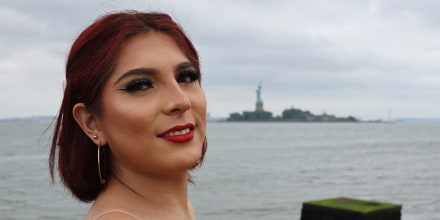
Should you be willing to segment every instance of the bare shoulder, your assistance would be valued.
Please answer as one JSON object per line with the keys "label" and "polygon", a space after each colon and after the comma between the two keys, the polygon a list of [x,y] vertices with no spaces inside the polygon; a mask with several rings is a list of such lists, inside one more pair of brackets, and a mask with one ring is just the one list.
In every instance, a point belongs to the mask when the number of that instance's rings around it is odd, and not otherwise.
{"label": "bare shoulder", "polygon": [[110,210],[105,212],[104,212],[93,219],[96,220],[140,220],[142,219],[128,212],[121,210]]}

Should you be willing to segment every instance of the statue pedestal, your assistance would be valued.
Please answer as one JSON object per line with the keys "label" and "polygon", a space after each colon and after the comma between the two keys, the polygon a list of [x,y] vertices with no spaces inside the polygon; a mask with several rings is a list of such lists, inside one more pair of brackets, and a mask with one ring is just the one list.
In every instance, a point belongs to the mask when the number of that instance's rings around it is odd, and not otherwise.
{"label": "statue pedestal", "polygon": [[256,111],[264,111],[263,108],[263,103],[261,102],[257,102],[256,105]]}

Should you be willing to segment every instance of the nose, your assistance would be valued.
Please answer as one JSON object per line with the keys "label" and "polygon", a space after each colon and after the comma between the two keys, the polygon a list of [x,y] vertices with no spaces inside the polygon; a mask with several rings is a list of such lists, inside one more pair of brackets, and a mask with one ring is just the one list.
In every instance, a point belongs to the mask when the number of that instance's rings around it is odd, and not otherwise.
{"label": "nose", "polygon": [[163,109],[165,114],[180,114],[186,111],[191,108],[191,102],[185,91],[182,89],[178,83],[173,83],[173,84],[169,86],[166,90],[164,100],[165,102],[164,109]]}

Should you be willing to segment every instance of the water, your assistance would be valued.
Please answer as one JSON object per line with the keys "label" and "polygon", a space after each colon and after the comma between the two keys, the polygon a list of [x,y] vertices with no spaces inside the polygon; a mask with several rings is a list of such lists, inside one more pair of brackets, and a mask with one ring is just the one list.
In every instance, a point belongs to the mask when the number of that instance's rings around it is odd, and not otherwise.
{"label": "water", "polygon": [[[194,173],[196,184],[190,187],[190,199],[200,220],[222,220],[226,219],[253,220],[299,220],[302,202],[340,196],[403,204],[402,220],[440,220],[440,147],[440,123],[424,122],[422,123],[354,123],[208,123],[209,147],[206,160],[202,168]],[[42,134],[48,123],[35,122],[0,122],[0,219],[16,220],[21,219],[82,219],[90,204],[83,204],[74,200],[67,191],[57,184],[51,185],[47,165],[50,134]]]}

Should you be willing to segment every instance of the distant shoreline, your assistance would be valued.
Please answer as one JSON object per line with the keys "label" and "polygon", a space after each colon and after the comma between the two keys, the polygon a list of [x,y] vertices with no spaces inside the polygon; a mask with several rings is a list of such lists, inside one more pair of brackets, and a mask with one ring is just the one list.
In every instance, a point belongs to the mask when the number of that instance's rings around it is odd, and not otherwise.
{"label": "distant shoreline", "polygon": [[[344,121],[285,121],[281,120],[277,121],[278,120],[270,121],[228,121],[226,117],[208,117],[206,122],[212,122],[216,123],[218,122],[222,123],[224,122],[228,123],[233,122],[237,123],[249,122],[253,123],[254,122],[260,123],[262,122],[266,123],[270,122],[277,123],[384,123],[405,122],[440,122],[440,118],[432,118],[414,117],[400,118],[396,118],[390,121],[386,120],[360,120],[356,122]],[[41,122],[51,122],[56,119],[56,116],[30,116],[26,117],[20,117],[0,118],[0,122],[22,122],[20,121],[26,122],[30,121]]]}
{"label": "distant shoreline", "polygon": [[383,124],[389,123],[410,122],[440,122],[440,118],[397,118],[390,121],[386,120],[361,120],[353,122],[349,121],[274,121],[228,121],[227,118],[212,118],[207,120],[207,122],[212,123],[312,123],[364,123],[385,123]]}
{"label": "distant shoreline", "polygon": [[4,118],[0,118],[0,122],[22,122],[20,121],[26,122],[30,121],[41,122],[53,122],[51,121],[55,120],[55,116],[31,116],[27,117],[18,117]]}

